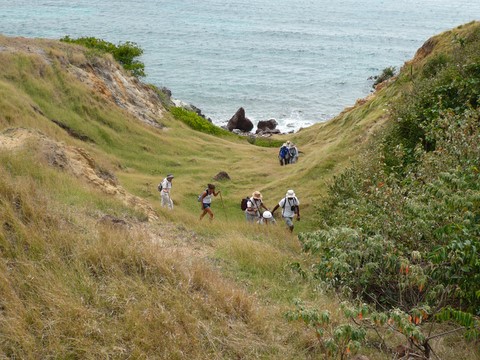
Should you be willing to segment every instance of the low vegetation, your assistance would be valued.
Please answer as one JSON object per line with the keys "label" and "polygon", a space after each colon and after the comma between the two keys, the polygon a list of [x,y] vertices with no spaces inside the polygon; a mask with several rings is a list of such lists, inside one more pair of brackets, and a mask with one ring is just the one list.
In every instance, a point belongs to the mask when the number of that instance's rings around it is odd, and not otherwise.
{"label": "low vegetation", "polygon": [[369,78],[370,80],[374,80],[374,82],[372,85],[373,88],[387,80],[388,80],[394,77],[396,73],[396,71],[395,67],[388,67],[384,69],[383,69],[380,75],[376,75]]}
{"label": "low vegetation", "polygon": [[[419,351],[427,359],[437,351],[430,341],[460,331],[469,341],[478,341],[480,334],[480,222],[478,211],[480,204],[480,133],[479,129],[480,109],[480,28],[477,23],[472,32],[451,32],[447,37],[452,43],[448,53],[436,53],[423,64],[412,63],[405,66],[397,81],[406,85],[399,100],[392,104],[391,115],[393,121],[367,152],[358,158],[355,165],[341,174],[332,182],[326,199],[318,211],[318,231],[299,235],[304,250],[318,256],[313,275],[321,284],[344,294],[358,306],[346,306],[345,317],[352,320],[342,326],[353,328],[334,342],[325,341],[328,352],[339,358],[367,340],[367,331],[375,330],[380,348],[387,349],[387,333],[392,330],[404,335],[413,352]],[[300,318],[320,331],[323,325],[321,313],[311,309],[315,315],[299,308],[292,318]]]}
{"label": "low vegetation", "polygon": [[178,107],[172,107],[170,110],[172,114],[176,119],[181,121],[194,130],[208,134],[219,136],[236,137],[236,136],[228,131],[217,126],[212,123],[194,112]]}
{"label": "low vegetation", "polygon": [[140,77],[145,77],[145,64],[137,59],[143,54],[143,49],[133,42],[128,41],[117,45],[107,41],[93,37],[82,37],[74,39],[69,36],[66,36],[59,40],[67,43],[78,44],[90,49],[103,53],[109,53],[122,65],[125,70],[130,71],[133,76]]}

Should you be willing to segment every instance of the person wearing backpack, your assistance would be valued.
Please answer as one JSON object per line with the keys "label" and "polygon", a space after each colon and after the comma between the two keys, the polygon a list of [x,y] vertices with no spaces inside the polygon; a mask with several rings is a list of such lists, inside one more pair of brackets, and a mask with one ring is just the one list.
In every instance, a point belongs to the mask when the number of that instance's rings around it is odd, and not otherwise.
{"label": "person wearing backpack", "polygon": [[200,203],[201,201],[201,206],[202,212],[199,220],[202,220],[204,216],[208,213],[210,217],[210,220],[213,220],[214,216],[214,214],[211,209],[211,207],[212,195],[216,197],[217,195],[221,193],[221,191],[215,192],[215,185],[213,184],[207,184],[207,189],[203,192],[199,198]]}
{"label": "person wearing backpack", "polygon": [[287,143],[284,143],[280,148],[279,152],[279,156],[278,156],[280,163],[281,166],[286,165],[288,164],[289,154]]}
{"label": "person wearing backpack", "polygon": [[291,143],[289,148],[290,160],[290,164],[293,164],[297,162],[298,158],[298,150],[294,143]]}
{"label": "person wearing backpack", "polygon": [[161,201],[161,206],[164,207],[168,207],[171,211],[173,208],[173,201],[170,194],[172,187],[172,181],[174,177],[173,174],[168,174],[165,179],[164,178],[160,184],[159,183],[158,190],[160,191]]}
{"label": "person wearing backpack", "polygon": [[247,222],[253,223],[259,220],[261,216],[260,209],[262,206],[265,210],[269,210],[268,209],[264,204],[262,200],[263,197],[259,191],[254,191],[251,197],[252,198],[249,198],[247,202],[247,206],[245,210],[245,214]]}
{"label": "person wearing backpack", "polygon": [[285,197],[276,205],[272,211],[272,215],[280,206],[282,209],[282,216],[285,222],[289,228],[290,232],[293,232],[294,227],[293,223],[293,219],[296,215],[297,221],[300,221],[300,216],[299,205],[300,203],[293,190],[288,190]]}

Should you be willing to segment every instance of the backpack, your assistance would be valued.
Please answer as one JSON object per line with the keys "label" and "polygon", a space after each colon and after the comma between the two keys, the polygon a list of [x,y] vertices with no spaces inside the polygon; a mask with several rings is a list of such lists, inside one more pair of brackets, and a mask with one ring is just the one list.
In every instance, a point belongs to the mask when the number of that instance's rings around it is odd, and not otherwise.
{"label": "backpack", "polygon": [[285,158],[287,156],[288,152],[288,148],[286,146],[282,146],[280,149],[279,154],[281,158]]}
{"label": "backpack", "polygon": [[198,195],[197,201],[200,202],[202,201],[202,197],[204,193],[207,193],[208,196],[208,187],[207,189],[202,192],[202,193]]}
{"label": "backpack", "polygon": [[247,204],[250,199],[249,197],[244,197],[246,198],[242,198],[240,207],[242,211],[245,211],[247,208]]}
{"label": "backpack", "polygon": [[163,188],[162,183],[162,182],[157,185],[157,189],[160,193],[161,192]]}
{"label": "backpack", "polygon": [[297,206],[296,198],[292,198],[294,199],[293,202],[294,206],[285,196],[284,200],[285,199],[284,205],[282,207],[282,215],[284,212],[285,208],[287,204],[287,202],[290,207],[291,211],[295,211],[295,209],[298,205]]}

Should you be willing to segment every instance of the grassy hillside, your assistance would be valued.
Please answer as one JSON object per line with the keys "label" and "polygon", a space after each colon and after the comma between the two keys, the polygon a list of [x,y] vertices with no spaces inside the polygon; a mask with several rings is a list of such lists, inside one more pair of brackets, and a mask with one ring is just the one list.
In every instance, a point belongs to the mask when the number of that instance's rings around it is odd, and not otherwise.
{"label": "grassy hillside", "polygon": [[[309,357],[317,352],[311,346],[314,336],[284,321],[283,314],[298,296],[323,302],[291,267],[291,263],[301,260],[298,243],[281,226],[263,231],[245,225],[238,200],[257,189],[264,190],[267,206],[272,207],[293,184],[287,183],[267,191],[268,184],[291,173],[293,169],[280,168],[276,160],[277,149],[254,147],[244,139],[216,137],[192,130],[163,109],[157,109],[154,127],[127,106],[119,107],[120,95],[112,93],[103,75],[107,71],[120,79],[121,69],[107,56],[92,54],[78,47],[53,41],[1,38],[0,110],[1,138],[2,227],[0,231],[2,267],[1,353],[8,358],[83,357],[187,358],[277,357],[279,353],[288,358]],[[198,223],[199,207],[196,197],[220,170],[228,171],[233,181],[221,183],[222,199],[217,198],[213,206],[217,216],[215,223]],[[175,173],[174,188],[175,212],[160,209],[155,185],[169,172]],[[143,199],[158,212],[159,220],[147,222],[147,214],[124,200],[133,198]],[[78,172],[79,153],[86,155],[82,171]],[[118,197],[123,191],[131,197]],[[305,193],[304,201],[307,205],[310,200]],[[119,93],[129,95],[127,88]]]}
{"label": "grassy hillside", "polygon": [[[325,288],[303,271],[316,264],[316,259],[302,253],[296,233],[317,229],[321,222],[315,209],[327,198],[329,184],[388,126],[390,104],[396,100],[412,79],[397,80],[327,123],[318,124],[290,136],[278,136],[278,140],[292,139],[303,153],[297,165],[279,167],[276,148],[254,146],[245,139],[197,132],[174,117],[150,88],[129,77],[109,55],[100,55],[78,46],[54,41],[0,37],[0,222],[0,284],[0,355],[9,358],[246,358],[317,358],[325,352],[316,335],[298,323],[286,321],[285,315],[298,299],[316,308],[329,309],[334,324],[344,319],[337,300],[326,294]],[[281,222],[274,229],[247,226],[239,206],[241,198],[259,189],[270,209],[293,187],[302,204],[302,220],[297,222],[294,235],[288,233]],[[226,171],[232,180],[216,182],[223,195],[214,199],[215,220],[199,222],[200,207],[197,196],[219,171]],[[156,184],[168,173],[175,173],[173,193],[174,212],[160,208]],[[435,47],[448,52],[449,35],[443,34]],[[366,349],[372,359],[383,359],[385,354]],[[421,68],[424,58],[417,58],[414,65]],[[472,31],[473,24],[460,31]]]}

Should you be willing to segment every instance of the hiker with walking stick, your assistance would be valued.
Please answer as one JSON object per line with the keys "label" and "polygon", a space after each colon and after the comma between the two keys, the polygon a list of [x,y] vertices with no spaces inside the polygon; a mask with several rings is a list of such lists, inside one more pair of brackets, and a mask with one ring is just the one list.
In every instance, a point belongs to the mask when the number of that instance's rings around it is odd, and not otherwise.
{"label": "hiker with walking stick", "polygon": [[210,217],[210,220],[213,220],[214,216],[214,214],[211,209],[212,195],[216,197],[218,195],[222,192],[221,191],[215,192],[215,185],[213,184],[208,184],[206,189],[199,197],[199,201],[201,202],[201,206],[202,212],[200,216],[200,220],[202,220],[204,216],[208,213]]}

